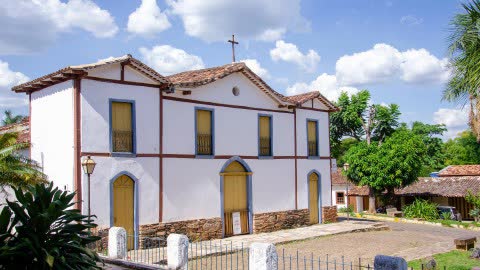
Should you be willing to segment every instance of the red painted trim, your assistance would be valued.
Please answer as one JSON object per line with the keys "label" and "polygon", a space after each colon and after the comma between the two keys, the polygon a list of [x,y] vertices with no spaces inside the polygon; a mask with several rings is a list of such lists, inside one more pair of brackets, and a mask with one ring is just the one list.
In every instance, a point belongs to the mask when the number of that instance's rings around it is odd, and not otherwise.
{"label": "red painted trim", "polygon": [[76,77],[73,81],[74,118],[74,189],[76,193],[76,203],[75,208],[81,210],[82,201],[81,164],[81,107],[80,103],[81,83],[81,79]]}
{"label": "red painted trim", "polygon": [[231,108],[242,109],[260,111],[276,112],[281,113],[287,113],[291,114],[294,112],[288,111],[279,110],[262,108],[244,106],[227,104],[210,102],[181,98],[169,96],[164,96],[164,99],[167,100],[182,102],[198,104],[214,106],[218,106]]}
{"label": "red painted trim", "polygon": [[29,142],[30,144],[29,149],[30,147],[29,155],[30,160],[32,157],[32,151],[31,147],[32,135],[31,137],[32,131],[32,99],[31,92],[28,93],[29,97]]}
{"label": "red painted trim", "polygon": [[295,161],[294,159],[295,165],[295,208],[297,211],[298,207],[298,166],[297,147],[297,130],[296,117],[297,119],[296,109],[293,109],[294,117],[294,149]]}
{"label": "red painted trim", "polygon": [[97,81],[111,83],[129,85],[141,86],[148,87],[157,88],[161,87],[163,91],[163,88],[161,84],[155,84],[145,83],[130,81],[110,79],[98,77],[89,76],[85,76],[84,79],[92,80]]}
{"label": "red painted trim", "polygon": [[[197,155],[191,154],[168,154],[146,153],[137,153],[134,157],[143,157],[166,158],[176,158],[191,159],[195,159]],[[217,155],[210,159],[228,159],[234,156],[238,156],[243,159],[262,159],[257,156],[235,155]],[[80,156],[89,156],[106,157],[110,157],[113,155],[107,152],[82,152]],[[274,156],[268,159],[309,159],[309,156]],[[320,157],[316,157],[316,159],[321,160],[328,160],[331,158],[326,156],[322,156]]]}
{"label": "red painted trim", "polygon": [[314,111],[323,112],[332,112],[332,110],[328,110],[315,108],[301,107],[296,107],[299,109]]}
{"label": "red painted trim", "polygon": [[160,105],[159,112],[159,222],[162,222],[163,218],[163,94],[162,89],[159,89],[159,101]]}

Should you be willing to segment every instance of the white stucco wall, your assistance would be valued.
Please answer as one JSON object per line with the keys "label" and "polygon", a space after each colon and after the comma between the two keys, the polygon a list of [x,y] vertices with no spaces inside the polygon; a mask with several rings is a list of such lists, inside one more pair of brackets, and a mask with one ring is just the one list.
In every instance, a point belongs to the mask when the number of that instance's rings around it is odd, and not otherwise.
{"label": "white stucco wall", "polygon": [[294,155],[293,128],[293,114],[240,109],[189,103],[168,100],[164,100],[164,152],[171,154],[195,154],[195,108],[205,108],[214,109],[215,131],[215,155],[239,155],[258,156],[258,119],[259,113],[271,115],[273,122],[273,155]]}
{"label": "white stucco wall", "polygon": [[[174,96],[189,99],[226,104],[252,107],[259,108],[263,108],[289,111],[286,109],[278,109],[278,103],[254,84],[246,77],[242,74],[238,73],[234,73],[227,76],[222,79],[206,85],[191,89],[191,95],[183,95],[179,92],[172,95]],[[234,96],[231,89],[235,86],[239,88],[240,92],[239,96]]]}
{"label": "white stucco wall", "polygon": [[[112,199],[111,186],[111,182],[120,174],[127,172],[135,178],[138,191],[138,205],[137,207],[139,220],[139,224],[146,224],[157,223],[159,219],[159,158],[148,157],[136,158],[104,157],[94,157],[97,164],[94,172],[91,177],[91,208],[92,214],[97,216],[97,223],[102,226],[110,226],[110,219],[111,211],[110,204]],[[87,202],[88,198],[88,185],[87,178],[83,173],[82,186],[83,201]],[[82,212],[87,213],[87,204],[84,202]]]}
{"label": "white stucco wall", "polygon": [[298,159],[298,205],[299,209],[308,209],[308,175],[312,170],[316,170],[320,173],[321,185],[321,192],[320,196],[321,202],[321,206],[331,206],[331,192],[330,169],[330,160],[326,159]]}
{"label": "white stucco wall", "polygon": [[159,90],[151,87],[117,84],[84,79],[82,82],[81,100],[82,144],[82,152],[99,152],[101,153],[110,152],[110,114],[109,99],[126,100],[135,102],[136,147],[137,153],[159,153]]}
{"label": "white stucco wall", "polygon": [[322,112],[307,110],[298,109],[297,112],[297,151],[299,156],[307,156],[307,139],[306,135],[307,129],[307,119],[318,120],[318,126],[319,152],[320,156],[326,157],[330,156],[329,141],[329,133],[328,112]]}
{"label": "white stucco wall", "polygon": [[[332,185],[332,205],[336,205],[338,209],[346,207],[346,203],[348,198],[348,196],[346,196],[346,186],[344,185]],[[339,192],[344,192],[345,202],[344,204],[337,204],[336,197],[336,193]]]}
{"label": "white stucco wall", "polygon": [[64,189],[73,190],[73,160],[74,156],[73,147],[74,143],[73,126],[73,81],[66,81],[32,93],[31,110],[31,157],[43,167],[43,171],[59,188]]}

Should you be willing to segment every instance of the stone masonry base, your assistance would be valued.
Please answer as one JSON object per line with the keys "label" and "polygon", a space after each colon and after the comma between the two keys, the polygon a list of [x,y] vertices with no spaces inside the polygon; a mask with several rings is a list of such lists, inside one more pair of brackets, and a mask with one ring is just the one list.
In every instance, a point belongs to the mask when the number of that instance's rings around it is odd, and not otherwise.
{"label": "stone masonry base", "polygon": [[[192,241],[201,240],[205,240],[222,238],[222,222],[221,218],[212,218],[210,219],[202,219],[160,223],[141,225],[139,233],[141,239],[143,236],[156,238],[160,241],[165,241],[169,234],[173,233],[184,234]],[[299,210],[293,210],[254,214],[253,217],[253,233],[270,232],[280,230],[300,227],[309,225],[309,209],[301,209]],[[323,223],[327,223],[336,222],[337,216],[336,206],[330,206],[326,207],[322,207],[322,217]],[[148,243],[144,243],[140,238],[140,246],[149,245]]]}
{"label": "stone masonry base", "polygon": [[274,212],[255,214],[253,216],[253,232],[255,233],[270,232],[278,230],[294,228],[305,226],[309,224],[309,213],[308,209],[303,209],[299,210],[295,210]]}
{"label": "stone masonry base", "polygon": [[324,206],[326,207],[322,207],[322,222],[325,223],[329,223],[336,222],[337,220],[337,207],[335,206]]}

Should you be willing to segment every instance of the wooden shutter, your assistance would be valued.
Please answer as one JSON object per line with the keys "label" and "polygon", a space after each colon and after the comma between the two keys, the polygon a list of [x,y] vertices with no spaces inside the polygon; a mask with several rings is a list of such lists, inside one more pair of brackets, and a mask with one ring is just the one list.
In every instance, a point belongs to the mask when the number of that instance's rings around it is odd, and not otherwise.
{"label": "wooden shutter", "polygon": [[312,173],[309,178],[309,202],[310,222],[311,224],[315,224],[319,222],[319,218],[318,197],[318,176],[316,173]]}
{"label": "wooden shutter", "polygon": [[132,119],[132,104],[125,102],[112,102],[112,134],[113,152],[133,152],[133,142]]}
{"label": "wooden shutter", "polygon": [[308,135],[307,133],[308,139],[308,155],[311,156],[318,156],[318,151],[317,132],[317,122],[313,121],[308,121],[307,125],[307,129]]}
{"label": "wooden shutter", "polygon": [[270,156],[272,155],[271,146],[271,118],[268,116],[260,116],[259,119],[259,151],[260,151],[259,155],[262,156]]}
{"label": "wooden shutter", "polygon": [[212,148],[213,150],[212,139],[212,112],[207,110],[196,110],[196,119],[197,123],[196,124],[197,128],[196,132],[197,140],[197,154],[202,155],[212,155],[213,153]]}
{"label": "wooden shutter", "polygon": [[114,222],[113,226],[122,227],[127,231],[128,239],[128,249],[133,249],[134,245],[133,237],[134,233],[134,181],[126,175],[123,175],[117,178],[113,184],[113,201],[114,206],[113,212]]}

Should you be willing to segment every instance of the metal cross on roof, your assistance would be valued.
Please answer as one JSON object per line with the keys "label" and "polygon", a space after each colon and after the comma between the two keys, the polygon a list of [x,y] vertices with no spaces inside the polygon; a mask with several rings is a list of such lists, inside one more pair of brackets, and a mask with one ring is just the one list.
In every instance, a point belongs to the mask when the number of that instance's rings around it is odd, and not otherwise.
{"label": "metal cross on roof", "polygon": [[230,42],[232,45],[232,61],[235,62],[235,47],[233,47],[237,44],[239,44],[236,40],[235,42],[235,38],[233,34],[232,37],[232,39],[227,41]]}

